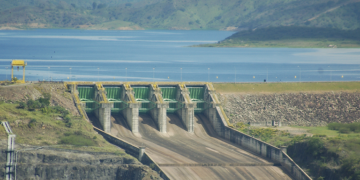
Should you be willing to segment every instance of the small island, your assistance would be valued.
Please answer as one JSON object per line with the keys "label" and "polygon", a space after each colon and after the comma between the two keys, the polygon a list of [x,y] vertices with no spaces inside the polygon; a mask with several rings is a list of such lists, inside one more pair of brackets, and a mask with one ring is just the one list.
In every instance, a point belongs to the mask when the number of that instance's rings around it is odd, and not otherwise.
{"label": "small island", "polygon": [[284,26],[280,27],[271,27],[259,29],[240,31],[221,41],[217,43],[213,44],[203,44],[192,46],[195,47],[265,47],[276,47],[299,48],[360,48],[360,29],[350,30],[344,30],[329,28],[306,27],[290,26]]}

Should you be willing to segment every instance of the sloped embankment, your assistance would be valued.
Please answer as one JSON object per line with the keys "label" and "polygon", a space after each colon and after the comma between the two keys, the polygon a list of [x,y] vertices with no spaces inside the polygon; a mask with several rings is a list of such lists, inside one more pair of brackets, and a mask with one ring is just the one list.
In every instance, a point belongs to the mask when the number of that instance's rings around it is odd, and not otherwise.
{"label": "sloped embankment", "polygon": [[[82,179],[93,180],[98,179],[107,180],[130,179],[134,180],[155,179],[161,179],[157,173],[147,166],[141,164],[133,158],[121,157],[115,154],[109,153],[100,153],[58,149],[50,148],[44,148],[33,146],[17,146],[18,156],[18,160],[16,168],[16,179],[34,179],[41,180],[64,179]],[[4,167],[6,163],[6,139],[1,142],[0,148],[2,149],[0,157],[0,162]],[[0,168],[0,176],[4,178],[4,168]]]}
{"label": "sloped embankment", "polygon": [[323,93],[302,93],[258,94],[239,94],[233,93],[223,94],[219,96],[225,109],[227,115],[230,119],[231,123],[236,122],[245,122],[243,123],[253,122],[279,120],[289,125],[313,126],[324,125],[331,122],[338,122],[347,123],[360,121],[360,92],[325,92]]}

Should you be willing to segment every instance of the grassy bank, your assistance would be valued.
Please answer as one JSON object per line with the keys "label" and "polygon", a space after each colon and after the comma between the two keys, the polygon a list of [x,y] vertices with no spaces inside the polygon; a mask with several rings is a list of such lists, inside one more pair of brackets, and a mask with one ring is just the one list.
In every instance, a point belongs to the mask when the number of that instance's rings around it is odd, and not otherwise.
{"label": "grassy bank", "polygon": [[[109,143],[100,135],[93,130],[91,123],[87,122],[79,116],[73,116],[65,109],[59,106],[45,106],[47,105],[37,103],[37,101],[30,100],[31,103],[17,102],[9,102],[0,101],[0,121],[8,121],[13,131],[16,135],[16,143],[21,144],[25,144],[39,146],[49,146],[58,148],[71,149],[95,152],[108,152],[130,157],[122,150]],[[4,128],[0,126],[0,138],[6,139],[7,135]]]}
{"label": "grassy bank", "polygon": [[214,87],[218,92],[223,93],[275,93],[298,92],[319,92],[340,91],[347,91],[351,92],[360,91],[360,82],[304,82],[300,83],[294,82],[289,83],[233,83],[213,83]]}
{"label": "grassy bank", "polygon": [[312,136],[300,135],[292,135],[286,131],[281,131],[276,128],[268,128],[250,127],[246,124],[242,123],[237,123],[234,127],[238,130],[276,146],[287,146],[289,156],[295,160],[307,173],[315,179],[331,179],[338,180],[343,179],[356,180],[360,178],[360,123],[345,124],[337,123],[331,123],[325,127],[301,127],[297,126],[292,128],[308,130],[306,131],[313,134]]}

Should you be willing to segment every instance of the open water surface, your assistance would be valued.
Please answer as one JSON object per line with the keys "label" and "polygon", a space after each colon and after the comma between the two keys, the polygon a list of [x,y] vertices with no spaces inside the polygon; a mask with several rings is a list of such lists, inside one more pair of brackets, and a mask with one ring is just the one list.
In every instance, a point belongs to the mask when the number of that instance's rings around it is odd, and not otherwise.
{"label": "open water surface", "polygon": [[[11,79],[11,59],[23,59],[27,62],[26,73],[26,80],[35,81],[39,80],[90,81],[198,81],[225,82],[261,82],[266,78],[268,82],[317,81],[360,81],[360,49],[308,49],[302,48],[298,49],[292,48],[193,48],[188,46],[204,43],[215,43],[231,35],[234,32],[222,31],[181,31],[159,30],[129,31],[105,31],[83,30],[47,29],[37,29],[35,30],[7,31],[0,31],[0,80]],[[18,71],[14,68],[15,77],[22,78],[22,68]]]}

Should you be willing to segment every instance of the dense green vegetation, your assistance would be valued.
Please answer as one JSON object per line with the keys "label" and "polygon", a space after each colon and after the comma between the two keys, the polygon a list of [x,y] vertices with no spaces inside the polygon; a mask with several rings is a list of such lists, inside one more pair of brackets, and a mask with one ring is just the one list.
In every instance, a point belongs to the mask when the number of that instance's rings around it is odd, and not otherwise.
{"label": "dense green vegetation", "polygon": [[240,131],[260,139],[276,146],[288,146],[288,154],[304,169],[315,179],[350,180],[356,180],[360,179],[360,123],[343,124],[339,123],[331,123],[326,127],[295,127],[309,129],[309,133],[313,133],[313,136],[299,135],[296,136],[292,135],[286,131],[281,131],[274,128],[255,128],[243,123],[237,123],[234,127]]}
{"label": "dense green vegetation", "polygon": [[222,41],[216,44],[210,44],[198,45],[201,47],[297,47],[301,48],[308,47],[320,48],[327,47],[349,48],[356,47],[360,47],[360,28],[355,30],[344,30],[329,28],[306,27],[288,26],[282,27],[271,27],[253,30],[243,31],[238,32],[229,37]]}
{"label": "dense green vegetation", "polygon": [[249,93],[273,93],[294,92],[308,92],[312,91],[312,92],[341,91],[359,91],[360,87],[360,82],[305,82],[301,83],[295,82],[290,83],[233,83],[214,83],[213,85],[215,89],[219,92],[223,92],[224,93],[228,92]]}
{"label": "dense green vegetation", "polygon": [[34,27],[47,28],[90,28],[94,26],[101,29],[118,29],[121,27],[130,27],[134,28],[138,27],[156,29],[225,29],[228,27],[235,27],[229,29],[252,29],[271,26],[286,26],[290,25],[320,27],[346,29],[355,29],[360,27],[360,2],[349,0],[320,0],[316,1],[308,0],[244,0],[240,1],[236,0],[199,0],[195,1],[185,0],[109,0],[97,1],[75,0],[0,0],[0,26],[23,28]]}
{"label": "dense green vegetation", "polygon": [[336,130],[340,132],[341,133],[349,133],[353,132],[356,133],[360,133],[360,123],[345,124],[339,123],[330,123],[328,126],[328,128],[332,130]]}

